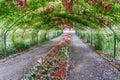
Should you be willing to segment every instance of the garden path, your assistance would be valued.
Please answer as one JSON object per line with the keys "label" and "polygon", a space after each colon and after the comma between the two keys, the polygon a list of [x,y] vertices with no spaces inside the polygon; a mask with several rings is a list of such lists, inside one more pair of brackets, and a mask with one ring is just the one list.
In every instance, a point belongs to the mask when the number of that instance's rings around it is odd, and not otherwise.
{"label": "garden path", "polygon": [[102,58],[94,51],[86,44],[81,41],[75,34],[72,34],[71,44],[70,51],[70,70],[68,74],[67,80],[118,80],[118,71],[114,68],[112,67]]}
{"label": "garden path", "polygon": [[[86,44],[81,41],[75,34],[72,34],[71,44],[70,49],[70,70],[68,74],[67,80],[118,80],[118,71],[114,68],[112,67],[102,58]],[[5,62],[2,60],[0,60],[0,80],[18,80],[33,67],[36,63],[36,58],[40,56],[44,56],[46,52],[47,52],[57,43],[63,38],[64,34],[63,35],[54,39],[53,39],[44,45],[36,48],[25,53],[5,61]]]}
{"label": "garden path", "polygon": [[47,42],[46,44],[36,48],[27,52],[25,52],[25,53],[15,57],[9,59],[5,61],[4,60],[0,60],[0,80],[20,80],[20,77],[21,79],[24,75],[26,73],[35,65],[37,61],[35,60],[40,56],[44,56],[45,54],[46,53],[57,43],[63,38],[64,34],[62,35],[61,36],[51,40],[52,41]]}

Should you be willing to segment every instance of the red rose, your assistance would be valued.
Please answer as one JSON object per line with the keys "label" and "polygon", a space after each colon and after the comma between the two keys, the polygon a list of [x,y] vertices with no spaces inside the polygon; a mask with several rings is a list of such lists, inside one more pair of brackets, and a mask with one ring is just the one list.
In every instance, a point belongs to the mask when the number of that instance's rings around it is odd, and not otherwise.
{"label": "red rose", "polygon": [[106,20],[106,23],[109,24],[111,23],[111,20]]}
{"label": "red rose", "polygon": [[63,0],[61,1],[67,3],[69,1],[67,0]]}
{"label": "red rose", "polygon": [[17,6],[23,6],[23,1],[20,0],[16,5]]}
{"label": "red rose", "polygon": [[98,23],[102,28],[103,24],[102,22],[101,22]]}
{"label": "red rose", "polygon": [[88,1],[89,6],[93,6],[93,5],[92,1]]}
{"label": "red rose", "polygon": [[108,10],[109,9],[111,4],[109,3],[108,3],[104,6],[104,10]]}
{"label": "red rose", "polygon": [[71,11],[72,10],[72,6],[71,5],[67,5],[66,7],[66,11],[67,10]]}
{"label": "red rose", "polygon": [[104,3],[102,2],[104,1],[100,0],[99,5],[102,5]]}

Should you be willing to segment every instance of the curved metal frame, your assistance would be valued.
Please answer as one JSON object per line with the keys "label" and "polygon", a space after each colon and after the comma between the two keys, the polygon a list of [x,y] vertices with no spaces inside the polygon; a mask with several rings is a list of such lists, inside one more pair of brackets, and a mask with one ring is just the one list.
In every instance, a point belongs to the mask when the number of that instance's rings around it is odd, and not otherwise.
{"label": "curved metal frame", "polygon": [[8,27],[8,28],[4,33],[4,50],[5,56],[7,56],[6,47],[6,37],[9,30],[16,24],[17,24],[18,20],[19,21],[28,14],[31,12],[28,12],[18,18],[13,24]]}

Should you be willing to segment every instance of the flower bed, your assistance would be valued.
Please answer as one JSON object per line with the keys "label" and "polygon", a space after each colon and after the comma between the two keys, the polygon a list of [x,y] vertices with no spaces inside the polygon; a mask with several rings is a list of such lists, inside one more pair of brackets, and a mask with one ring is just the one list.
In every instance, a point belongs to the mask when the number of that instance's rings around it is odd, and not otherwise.
{"label": "flower bed", "polygon": [[69,64],[69,58],[68,51],[69,47],[68,46],[70,43],[70,39],[71,35],[69,34],[67,34],[60,43],[56,44],[47,54],[44,58],[42,57],[37,60],[38,64],[34,66],[35,67],[31,70],[33,71],[31,72],[25,76],[24,80],[65,80],[66,78],[67,73]]}

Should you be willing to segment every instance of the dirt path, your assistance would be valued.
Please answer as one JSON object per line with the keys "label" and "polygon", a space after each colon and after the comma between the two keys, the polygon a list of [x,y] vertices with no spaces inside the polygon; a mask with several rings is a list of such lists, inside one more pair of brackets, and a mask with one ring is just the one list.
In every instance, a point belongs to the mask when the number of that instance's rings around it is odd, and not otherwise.
{"label": "dirt path", "polygon": [[40,56],[40,55],[43,56],[57,43],[63,38],[64,34],[63,35],[54,39],[53,39],[44,45],[36,48],[27,52],[24,54],[22,54],[20,55],[5,61],[5,62],[2,60],[0,60],[0,80],[19,80],[24,74],[30,70],[33,66],[34,65],[36,64],[36,58]]}
{"label": "dirt path", "polygon": [[118,71],[114,68],[110,67],[108,63],[91,49],[89,48],[91,47],[87,47],[89,46],[85,44],[74,34],[73,33],[71,47],[70,58],[71,56],[70,63],[70,71],[68,75],[67,80],[118,80]]}

